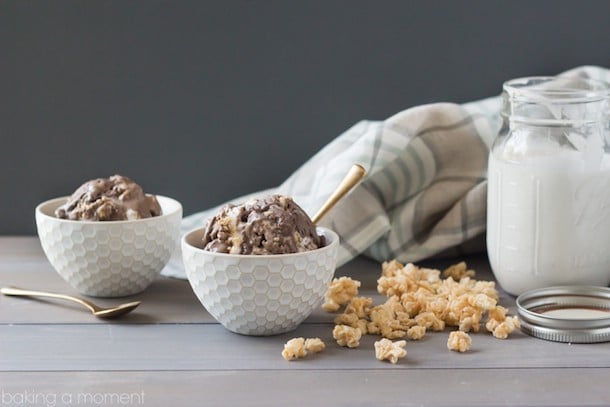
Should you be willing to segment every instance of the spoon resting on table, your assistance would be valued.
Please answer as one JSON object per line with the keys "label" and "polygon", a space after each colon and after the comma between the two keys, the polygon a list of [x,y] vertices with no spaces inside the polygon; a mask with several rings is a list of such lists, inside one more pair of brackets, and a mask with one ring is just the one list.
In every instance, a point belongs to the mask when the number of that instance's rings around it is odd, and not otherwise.
{"label": "spoon resting on table", "polygon": [[15,287],[1,287],[0,292],[3,294],[9,296],[44,297],[67,300],[75,302],[82,305],[91,311],[92,314],[97,317],[103,319],[110,319],[118,317],[128,313],[135,309],[141,302],[137,301],[121,304],[117,306],[104,308],[97,305],[87,300],[81,298],[58,293],[46,292],[22,289]]}

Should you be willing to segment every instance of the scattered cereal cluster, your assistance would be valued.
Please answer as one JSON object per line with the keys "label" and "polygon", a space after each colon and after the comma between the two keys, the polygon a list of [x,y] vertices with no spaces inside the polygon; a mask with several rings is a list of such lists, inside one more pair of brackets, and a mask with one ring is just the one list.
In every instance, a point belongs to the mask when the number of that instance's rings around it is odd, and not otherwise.
{"label": "scattered cereal cluster", "polygon": [[[464,332],[479,332],[484,315],[488,312],[488,320],[494,319],[497,324],[486,325],[488,329],[493,325],[494,329],[506,321],[506,309],[497,305],[499,296],[494,282],[473,280],[474,271],[468,269],[466,263],[462,262],[447,268],[442,274],[448,278],[441,279],[439,270],[418,267],[412,264],[403,265],[397,261],[393,261],[382,264],[382,275],[378,281],[378,291],[388,296],[390,302],[400,304],[409,317],[414,319],[416,324],[424,327],[428,330],[441,331],[447,326],[455,327]],[[511,328],[518,327],[518,321],[515,316],[501,328],[501,332],[511,332]],[[398,316],[400,310],[399,306],[394,306]]]}
{"label": "scattered cereal cluster", "polygon": [[[406,356],[404,340],[391,342],[396,339],[421,340],[428,331],[443,331],[447,326],[458,328],[450,333],[447,345],[449,349],[461,352],[469,351],[472,341],[467,332],[479,332],[482,324],[495,338],[504,339],[521,325],[517,316],[507,316],[508,309],[498,305],[499,295],[494,282],[474,280],[475,273],[463,262],[453,265],[443,271],[418,267],[410,263],[405,265],[394,260],[382,263],[382,273],[377,282],[378,292],[388,297],[385,303],[373,306],[372,297],[357,297],[361,283],[348,277],[335,278],[329,285],[323,306],[328,312],[335,312],[345,305],[343,312],[334,319],[333,337],[339,345],[354,348],[359,346],[362,335],[370,334],[383,336],[380,341],[375,342],[376,358],[394,363],[400,358]],[[300,338],[295,338],[287,343],[282,354],[288,361],[307,355],[307,342]],[[322,350],[325,346],[317,337],[320,344]],[[482,322],[486,314],[487,320]]]}
{"label": "scattered cereal cluster", "polygon": [[320,352],[325,349],[325,344],[321,339],[317,338],[309,338],[305,339],[301,337],[290,339],[284,346],[284,350],[282,351],[282,355],[284,359],[288,361],[297,359],[305,357],[309,352],[314,353]]}
{"label": "scattered cereal cluster", "polygon": [[361,283],[348,277],[342,277],[338,279],[334,278],[330,283],[325,296],[325,302],[322,307],[327,311],[332,312],[337,311],[341,306],[347,304],[352,298],[358,294],[358,288],[360,287]]}
{"label": "scattered cereal cluster", "polygon": [[[487,314],[486,328],[497,338],[506,338],[519,324],[518,317],[506,317],[507,309],[497,304],[499,296],[494,282],[474,280],[474,270],[469,270],[465,261],[449,267],[441,274],[447,278],[442,279],[440,270],[417,267],[412,264],[404,265],[395,260],[383,263],[381,276],[378,280],[378,292],[389,297],[385,303],[374,306],[371,297],[356,297],[359,281],[336,279],[330,285],[327,298],[341,298],[332,302],[333,306],[325,309],[339,310],[339,302],[346,305],[343,312],[336,317],[334,321],[337,326],[348,327],[359,330],[362,335],[369,334],[378,335],[391,340],[406,338],[413,340],[423,339],[427,331],[443,331],[446,326],[454,327],[463,332],[479,332],[485,314]],[[342,328],[334,337],[343,340],[347,328]],[[359,345],[359,341],[352,340],[352,347]]]}
{"label": "scattered cereal cluster", "polygon": [[392,364],[396,364],[399,358],[403,358],[407,355],[407,351],[404,348],[406,344],[406,340],[402,340],[394,342],[386,338],[382,338],[382,339],[374,343],[375,351],[375,355],[378,360],[389,360]]}
{"label": "scattered cereal cluster", "polygon": [[470,348],[472,341],[471,337],[465,332],[459,330],[457,331],[452,331],[449,336],[447,344],[447,348],[450,350],[457,351],[462,353],[468,351]]}

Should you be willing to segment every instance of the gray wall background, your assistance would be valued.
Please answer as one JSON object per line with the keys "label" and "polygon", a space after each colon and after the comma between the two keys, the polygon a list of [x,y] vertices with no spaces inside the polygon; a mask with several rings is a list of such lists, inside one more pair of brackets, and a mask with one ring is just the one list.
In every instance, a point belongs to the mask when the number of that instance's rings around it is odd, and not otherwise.
{"label": "gray wall background", "polygon": [[183,202],[186,215],[240,195],[276,185],[334,137],[361,119],[382,119],[411,106],[438,101],[465,102],[499,93],[503,80],[524,75],[555,74],[578,65],[591,64],[610,66],[610,1],[214,1],[62,1],[0,0],[0,234],[34,234],[34,205],[49,198],[69,194],[85,180],[118,172],[133,178],[148,191],[173,197]]}

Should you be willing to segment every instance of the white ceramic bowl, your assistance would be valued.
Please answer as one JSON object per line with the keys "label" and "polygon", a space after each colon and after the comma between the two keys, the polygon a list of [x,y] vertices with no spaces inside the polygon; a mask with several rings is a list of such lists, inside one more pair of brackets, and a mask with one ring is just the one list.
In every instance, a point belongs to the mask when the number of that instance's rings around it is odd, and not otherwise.
{"label": "white ceramic bowl", "polygon": [[209,252],[202,249],[203,229],[198,229],[186,234],[181,241],[183,259],[188,279],[197,297],[210,314],[226,328],[236,333],[248,335],[274,335],[294,330],[323,300],[327,287],[335,272],[339,240],[338,235],[327,228],[318,228],[318,233],[325,237],[327,244],[322,248],[305,252],[275,255],[239,255]]}
{"label": "white ceramic bowl", "polygon": [[120,221],[78,221],[55,218],[54,213],[55,209],[66,202],[68,197],[57,198],[41,203],[35,211],[38,234],[44,251],[48,259],[60,276],[81,293],[92,296],[103,297],[115,297],[131,295],[141,292],[157,277],[170,258],[179,240],[179,231],[182,214],[182,206],[178,201],[162,196],[156,196],[162,208],[162,215],[144,219]]}

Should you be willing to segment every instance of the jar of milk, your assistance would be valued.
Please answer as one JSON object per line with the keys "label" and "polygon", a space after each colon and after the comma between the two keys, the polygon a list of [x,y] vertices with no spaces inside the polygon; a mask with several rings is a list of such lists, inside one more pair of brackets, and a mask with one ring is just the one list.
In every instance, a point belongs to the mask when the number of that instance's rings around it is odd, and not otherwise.
{"label": "jar of milk", "polygon": [[488,169],[487,245],[489,258],[495,277],[505,291],[517,295],[527,290],[555,285],[608,285],[610,280],[610,89],[607,83],[580,78],[542,77],[532,77],[507,81],[503,87],[503,126],[490,151]]}

